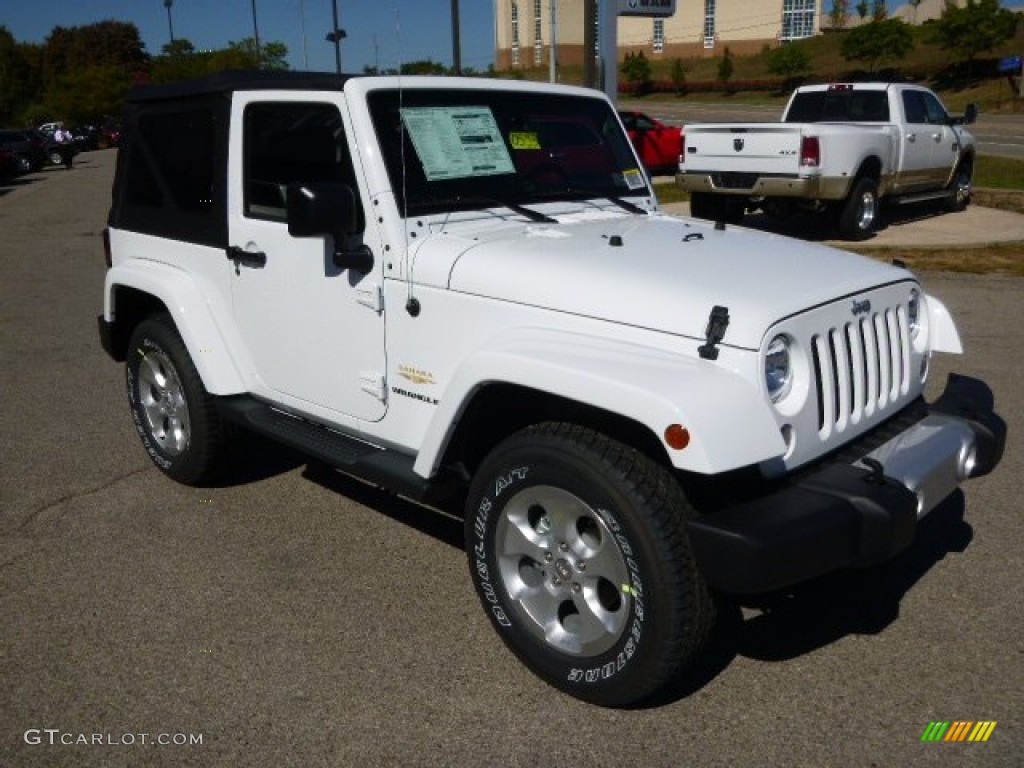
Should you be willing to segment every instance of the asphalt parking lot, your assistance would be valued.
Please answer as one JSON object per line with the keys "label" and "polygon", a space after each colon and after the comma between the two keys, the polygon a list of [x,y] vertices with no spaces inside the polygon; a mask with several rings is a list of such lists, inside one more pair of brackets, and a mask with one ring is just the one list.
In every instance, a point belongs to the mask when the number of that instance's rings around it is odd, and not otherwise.
{"label": "asphalt parking lot", "polygon": [[[1006,457],[993,475],[971,482],[923,521],[913,548],[882,568],[833,575],[761,604],[727,608],[713,647],[683,687],[651,707],[630,711],[607,711],[572,700],[536,680],[505,650],[478,606],[461,550],[461,522],[321,469],[256,440],[245,446],[237,483],[203,490],[175,485],[150,465],[131,426],[121,368],[105,357],[95,336],[104,267],[100,237],[107,211],[114,152],[81,154],[73,171],[48,170],[0,189],[0,433],[0,766],[639,766],[1019,766],[1024,752],[1024,645],[1019,594],[1024,581],[1018,479],[1024,475],[1024,387],[1022,373],[1024,279],[925,273],[923,285],[946,303],[959,323],[967,353],[934,361],[933,388],[953,369],[988,381],[1011,431]],[[921,743],[922,732],[934,721],[997,721],[986,743]]]}

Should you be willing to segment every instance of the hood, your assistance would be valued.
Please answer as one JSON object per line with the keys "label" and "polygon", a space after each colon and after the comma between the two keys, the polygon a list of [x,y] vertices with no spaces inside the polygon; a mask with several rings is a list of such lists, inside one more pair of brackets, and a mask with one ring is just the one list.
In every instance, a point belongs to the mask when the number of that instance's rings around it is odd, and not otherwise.
{"label": "hood", "polygon": [[561,218],[557,224],[530,224],[495,220],[459,223],[423,240],[415,255],[416,283],[429,283],[455,291],[656,330],[703,340],[711,310],[716,305],[728,307],[730,319],[722,344],[753,349],[759,348],[765,331],[778,320],[831,301],[889,283],[913,278],[907,271],[837,249],[737,227],[715,230],[713,222],[660,215],[612,215]]}

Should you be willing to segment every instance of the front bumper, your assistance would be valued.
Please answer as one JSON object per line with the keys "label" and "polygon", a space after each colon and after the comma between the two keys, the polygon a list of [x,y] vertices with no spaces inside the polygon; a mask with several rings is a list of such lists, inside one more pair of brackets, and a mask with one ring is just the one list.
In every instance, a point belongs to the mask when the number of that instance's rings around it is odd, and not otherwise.
{"label": "front bumper", "polygon": [[930,511],[967,479],[989,473],[1001,460],[1006,438],[1006,423],[995,413],[991,390],[979,380],[953,375],[941,397],[927,407],[929,415],[852,463],[831,463],[766,496],[689,521],[689,533],[702,574],[711,586],[726,592],[753,594],[781,588],[842,567],[873,565],[888,560],[911,543],[919,519]]}

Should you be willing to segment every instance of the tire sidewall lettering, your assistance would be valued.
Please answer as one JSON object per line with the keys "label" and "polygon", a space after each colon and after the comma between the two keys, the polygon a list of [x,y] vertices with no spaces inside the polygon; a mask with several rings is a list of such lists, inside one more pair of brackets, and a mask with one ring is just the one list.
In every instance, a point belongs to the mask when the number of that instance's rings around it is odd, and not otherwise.
{"label": "tire sidewall lettering", "polygon": [[[166,471],[174,464],[160,449],[153,438],[141,415],[141,404],[139,396],[137,380],[137,368],[146,355],[140,354],[138,350],[132,349],[129,353],[133,362],[126,366],[126,384],[133,423],[147,453],[153,462]],[[141,342],[142,347],[160,352],[167,355],[163,347],[149,337],[145,337]]]}
{"label": "tire sidewall lettering", "polygon": [[[544,467],[525,465],[504,465],[477,484],[484,491],[476,504],[471,526],[470,548],[471,571],[482,601],[498,631],[506,636],[522,659],[545,669],[546,675],[559,678],[573,686],[589,686],[611,682],[642,652],[645,627],[644,583],[636,547],[632,541],[627,526],[604,504],[594,504],[594,490],[585,488],[578,480],[564,484],[554,482]],[[516,611],[497,573],[497,564],[493,548],[493,538],[498,519],[504,510],[504,502],[522,488],[533,484],[550,484],[565,487],[588,502],[613,536],[624,557],[629,575],[628,593],[623,589],[622,599],[628,600],[630,614],[627,625],[618,641],[608,650],[590,659],[569,656],[550,648],[541,648],[544,660],[536,660],[537,641],[517,624]],[[520,649],[525,645],[535,649],[529,659]],[[604,496],[603,488],[596,492]]]}

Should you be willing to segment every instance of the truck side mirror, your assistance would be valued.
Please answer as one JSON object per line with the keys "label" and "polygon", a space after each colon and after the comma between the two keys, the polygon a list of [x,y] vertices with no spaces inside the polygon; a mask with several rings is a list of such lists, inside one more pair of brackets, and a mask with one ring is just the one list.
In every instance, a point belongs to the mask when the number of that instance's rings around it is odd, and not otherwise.
{"label": "truck side mirror", "polygon": [[332,237],[334,245],[333,262],[340,268],[366,273],[372,269],[374,261],[372,252],[365,244],[353,249],[347,248],[348,238],[358,232],[358,207],[354,192],[349,185],[333,182],[289,183],[286,192],[286,209],[289,234],[295,237]]}
{"label": "truck side mirror", "polygon": [[978,112],[977,104],[972,102],[966,106],[963,120],[964,124],[970,124],[975,122],[977,118]]}

